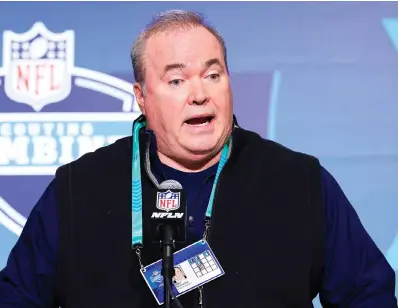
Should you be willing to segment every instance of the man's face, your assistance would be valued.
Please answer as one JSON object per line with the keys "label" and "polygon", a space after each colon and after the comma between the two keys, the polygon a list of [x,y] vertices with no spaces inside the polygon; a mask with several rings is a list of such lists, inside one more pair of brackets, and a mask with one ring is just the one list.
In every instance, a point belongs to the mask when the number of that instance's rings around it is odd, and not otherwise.
{"label": "man's face", "polygon": [[145,95],[142,99],[141,111],[146,115],[149,128],[155,132],[158,143],[159,151],[172,158],[177,157],[190,161],[203,160],[219,152],[229,135],[232,125],[233,114],[232,109],[232,96],[229,77],[227,71],[222,49],[216,38],[203,27],[191,28],[158,33],[149,38],[146,45],[144,55],[145,79]]}

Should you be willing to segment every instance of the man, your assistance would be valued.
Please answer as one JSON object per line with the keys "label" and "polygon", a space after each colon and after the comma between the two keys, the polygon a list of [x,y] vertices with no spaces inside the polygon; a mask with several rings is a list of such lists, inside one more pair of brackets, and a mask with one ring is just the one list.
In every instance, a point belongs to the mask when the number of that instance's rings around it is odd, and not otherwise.
{"label": "man", "polygon": [[324,307],[397,308],[395,295],[395,274],[380,251],[366,232],[354,210],[333,178],[313,157],[287,149],[239,127],[233,115],[232,96],[227,66],[225,45],[221,36],[193,12],[171,11],[157,17],[138,38],[131,53],[136,82],[134,90],[143,115],[134,122],[133,134],[61,168],[33,210],[0,278],[0,307],[123,307],[158,307],[140,272],[140,268],[160,259],[159,245],[152,244],[149,237],[150,203],[161,181],[172,179],[181,183],[187,195],[188,213],[188,245],[203,238],[207,240],[217,259],[225,271],[224,275],[179,297],[183,307],[270,307],[275,308],[312,307],[312,301],[318,293]]}

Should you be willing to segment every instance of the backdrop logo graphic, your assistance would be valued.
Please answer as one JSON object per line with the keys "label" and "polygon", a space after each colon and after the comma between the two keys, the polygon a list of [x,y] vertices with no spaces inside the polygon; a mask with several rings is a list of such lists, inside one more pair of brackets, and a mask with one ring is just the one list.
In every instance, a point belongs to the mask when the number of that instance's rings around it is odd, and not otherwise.
{"label": "backdrop logo graphic", "polygon": [[40,111],[45,105],[58,102],[64,99],[70,94],[71,88],[71,76],[74,63],[74,32],[70,30],[60,34],[55,34],[48,31],[42,23],[36,23],[27,33],[19,34],[9,31],[5,31],[3,41],[3,68],[5,88],[6,95],[15,102],[28,104],[36,111]]}
{"label": "backdrop logo graphic", "polygon": [[[32,176],[32,188],[34,184],[34,176],[43,175],[52,176],[58,167],[100,147],[105,146],[124,136],[129,135],[133,120],[139,116],[140,112],[134,96],[132,84],[127,81],[129,77],[123,78],[84,68],[75,66],[75,34],[72,29],[61,33],[50,32],[43,23],[37,22],[26,33],[15,33],[8,30],[3,33],[3,66],[0,70],[0,184],[5,187],[1,177],[23,176]],[[3,188],[0,192],[0,222],[19,236],[31,206],[27,205],[22,195],[17,202],[7,202],[7,192]],[[8,187],[8,190],[16,190],[20,188]]]}
{"label": "backdrop logo graphic", "polygon": [[[383,20],[383,25],[392,44],[397,52],[398,54],[398,19],[396,18],[388,18]],[[388,250],[386,254],[386,257],[393,269],[397,271],[398,269],[398,233],[397,233],[393,242],[391,246]]]}

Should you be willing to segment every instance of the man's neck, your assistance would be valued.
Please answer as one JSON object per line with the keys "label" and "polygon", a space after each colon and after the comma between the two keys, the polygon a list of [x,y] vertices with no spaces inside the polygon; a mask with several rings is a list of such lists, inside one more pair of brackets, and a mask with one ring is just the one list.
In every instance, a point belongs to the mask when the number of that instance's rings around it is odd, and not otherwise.
{"label": "man's neck", "polygon": [[169,157],[158,151],[157,152],[160,161],[164,164],[172,168],[185,172],[199,172],[207,169],[216,164],[220,159],[221,155],[221,151],[215,156],[209,159],[202,161],[197,162],[177,161]]}

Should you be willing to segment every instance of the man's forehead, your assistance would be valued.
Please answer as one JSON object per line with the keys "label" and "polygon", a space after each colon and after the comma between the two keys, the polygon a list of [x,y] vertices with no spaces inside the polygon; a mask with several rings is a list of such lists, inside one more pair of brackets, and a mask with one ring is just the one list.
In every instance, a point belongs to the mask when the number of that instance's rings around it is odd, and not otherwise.
{"label": "man's forehead", "polygon": [[198,26],[198,27],[173,28],[171,28],[166,30],[162,30],[152,34],[148,39],[148,42],[157,43],[181,44],[182,43],[186,44],[189,43],[194,43],[199,40],[204,40],[208,43],[212,43],[217,44],[218,42],[215,36],[209,31],[206,28]]}
{"label": "man's forehead", "polygon": [[222,47],[215,37],[205,29],[195,28],[194,29],[182,30],[174,30],[166,32],[155,33],[147,42],[146,51],[147,59],[149,63],[155,66],[163,68],[168,65],[182,64],[187,67],[193,65],[208,65],[210,60],[213,64],[217,64],[216,58],[221,63],[224,61],[223,56]]}

